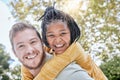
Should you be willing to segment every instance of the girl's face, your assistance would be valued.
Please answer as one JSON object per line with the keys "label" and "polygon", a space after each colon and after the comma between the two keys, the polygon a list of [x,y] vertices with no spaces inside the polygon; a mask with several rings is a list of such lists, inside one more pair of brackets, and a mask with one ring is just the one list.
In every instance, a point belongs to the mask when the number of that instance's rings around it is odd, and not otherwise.
{"label": "girl's face", "polygon": [[59,22],[55,22],[48,24],[50,25],[47,25],[46,37],[49,45],[51,49],[53,49],[56,54],[61,54],[62,53],[69,47],[70,43],[70,31],[66,23],[65,22],[57,21]]}

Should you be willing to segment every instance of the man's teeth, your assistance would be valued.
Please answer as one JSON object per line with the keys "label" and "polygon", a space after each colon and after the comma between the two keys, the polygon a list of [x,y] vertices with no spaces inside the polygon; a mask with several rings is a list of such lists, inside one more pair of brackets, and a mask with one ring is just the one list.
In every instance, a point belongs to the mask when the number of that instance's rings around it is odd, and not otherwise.
{"label": "man's teeth", "polygon": [[26,58],[31,59],[35,57],[37,56],[35,55],[30,55]]}

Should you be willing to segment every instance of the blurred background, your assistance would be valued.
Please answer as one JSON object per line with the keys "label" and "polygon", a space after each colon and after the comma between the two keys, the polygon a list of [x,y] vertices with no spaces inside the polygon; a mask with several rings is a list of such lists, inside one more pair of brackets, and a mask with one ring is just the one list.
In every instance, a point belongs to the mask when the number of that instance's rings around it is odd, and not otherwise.
{"label": "blurred background", "polygon": [[44,11],[45,11],[46,7],[51,6],[55,3],[55,8],[56,8],[65,12],[72,16],[75,20],[79,26],[81,30],[81,36],[79,40],[79,41],[87,53],[91,54],[91,56],[95,62],[102,70],[109,80],[120,80],[120,0],[0,0],[0,49],[0,80],[20,80],[21,76],[20,75],[20,62],[15,58],[14,54],[11,49],[11,46],[9,40],[9,31],[11,27],[15,22],[20,21],[26,21],[30,23],[36,27],[39,31],[40,32],[41,31],[40,27],[41,23],[41,21],[37,21],[38,18],[42,16]]}

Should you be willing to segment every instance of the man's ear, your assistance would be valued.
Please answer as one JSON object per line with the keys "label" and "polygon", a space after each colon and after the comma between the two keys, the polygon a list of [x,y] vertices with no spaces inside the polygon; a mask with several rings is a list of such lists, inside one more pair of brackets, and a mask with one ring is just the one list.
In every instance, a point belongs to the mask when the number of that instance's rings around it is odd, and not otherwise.
{"label": "man's ear", "polygon": [[17,57],[16,53],[13,47],[12,46],[12,51],[16,57]]}

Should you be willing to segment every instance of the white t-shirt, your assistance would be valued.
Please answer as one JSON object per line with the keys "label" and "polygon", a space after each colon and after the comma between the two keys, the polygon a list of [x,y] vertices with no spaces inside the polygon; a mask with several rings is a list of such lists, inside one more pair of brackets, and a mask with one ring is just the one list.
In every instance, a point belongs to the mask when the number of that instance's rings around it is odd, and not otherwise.
{"label": "white t-shirt", "polygon": [[[75,63],[77,62],[73,62],[71,63],[63,69],[60,73],[61,74],[57,74],[59,75],[53,80],[95,80],[91,78],[85,70],[80,67],[81,66]],[[50,60],[53,56],[50,54],[46,53],[46,60],[44,61]]]}
{"label": "white t-shirt", "polygon": [[60,74],[59,73],[55,80],[95,80],[91,78],[86,71],[79,66],[79,65],[74,62],[72,62],[72,63],[68,65],[64,70],[63,68],[63,72],[62,70]]}

